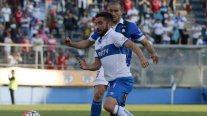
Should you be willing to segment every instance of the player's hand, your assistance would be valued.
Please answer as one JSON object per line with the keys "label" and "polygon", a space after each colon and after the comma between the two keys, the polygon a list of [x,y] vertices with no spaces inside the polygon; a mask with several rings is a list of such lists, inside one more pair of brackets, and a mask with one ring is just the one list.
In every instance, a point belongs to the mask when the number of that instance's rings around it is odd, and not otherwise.
{"label": "player's hand", "polygon": [[71,46],[71,39],[69,37],[65,37],[64,42],[66,45]]}
{"label": "player's hand", "polygon": [[143,68],[145,68],[149,66],[149,63],[147,59],[146,58],[142,58],[144,59],[141,59],[141,64]]}
{"label": "player's hand", "polygon": [[85,60],[86,59],[82,59],[78,57],[75,58],[78,60],[78,61],[80,68],[84,70],[88,70],[88,66]]}
{"label": "player's hand", "polygon": [[151,57],[152,61],[153,59],[153,63],[157,64],[159,62],[159,58],[158,54],[154,53],[156,54],[152,54]]}

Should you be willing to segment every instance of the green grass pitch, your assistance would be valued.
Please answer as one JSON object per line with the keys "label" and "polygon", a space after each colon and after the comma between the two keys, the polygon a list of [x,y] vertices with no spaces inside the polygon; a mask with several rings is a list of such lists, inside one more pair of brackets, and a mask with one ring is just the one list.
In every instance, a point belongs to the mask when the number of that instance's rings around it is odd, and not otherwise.
{"label": "green grass pitch", "polygon": [[[41,116],[90,116],[90,105],[88,104],[80,105],[82,104],[70,104],[64,105],[51,104],[47,105],[0,105],[0,116],[22,116],[22,115],[24,111],[33,110],[40,112]],[[126,108],[131,111],[134,115],[135,116],[207,116],[207,105],[127,105],[127,107]],[[103,110],[101,116],[109,116],[108,113]]]}

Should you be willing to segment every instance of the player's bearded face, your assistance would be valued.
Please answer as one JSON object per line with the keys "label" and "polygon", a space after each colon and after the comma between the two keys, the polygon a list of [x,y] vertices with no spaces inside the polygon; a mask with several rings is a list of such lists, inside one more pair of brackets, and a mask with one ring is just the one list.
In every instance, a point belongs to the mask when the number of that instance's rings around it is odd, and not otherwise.
{"label": "player's bearded face", "polygon": [[118,4],[113,4],[109,5],[109,13],[111,13],[113,17],[113,22],[116,23],[119,21],[122,15],[122,13],[121,6]]}
{"label": "player's bearded face", "polygon": [[98,33],[100,33],[98,34],[102,36],[107,32],[108,28],[108,25],[106,20],[102,17],[99,17],[95,19],[96,28]]}

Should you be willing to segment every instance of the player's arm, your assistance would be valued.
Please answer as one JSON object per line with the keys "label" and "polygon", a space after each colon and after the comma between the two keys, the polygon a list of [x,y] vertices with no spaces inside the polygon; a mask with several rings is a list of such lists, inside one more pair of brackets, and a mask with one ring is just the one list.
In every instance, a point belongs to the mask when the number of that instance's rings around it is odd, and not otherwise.
{"label": "player's arm", "polygon": [[72,47],[76,48],[81,49],[87,48],[93,45],[94,43],[95,42],[88,39],[86,40],[82,40],[78,42],[72,42],[70,38],[69,39],[68,37],[64,39],[64,43],[69,46]]}
{"label": "player's arm", "polygon": [[77,59],[79,63],[81,69],[86,70],[95,71],[99,69],[100,69],[101,65],[101,63],[99,59],[97,58],[95,58],[95,62],[93,64],[89,64],[83,59],[77,57]]}
{"label": "player's arm", "polygon": [[141,63],[144,68],[148,66],[149,64],[143,53],[139,47],[135,45],[132,41],[128,40],[127,40],[124,45],[125,47],[130,48],[131,48],[134,53],[138,56],[141,61]]}
{"label": "player's arm", "polygon": [[159,57],[152,45],[149,43],[147,39],[143,34],[140,29],[137,25],[131,24],[131,26],[130,30],[132,34],[131,35],[132,41],[136,41],[138,39],[139,42],[142,43],[142,44],[145,48],[149,52],[154,63],[158,63],[159,59]]}
{"label": "player's arm", "polygon": [[146,38],[145,38],[140,41],[142,44],[147,50],[150,54],[153,61],[153,62],[157,64],[159,60],[159,57],[152,45],[150,44]]}

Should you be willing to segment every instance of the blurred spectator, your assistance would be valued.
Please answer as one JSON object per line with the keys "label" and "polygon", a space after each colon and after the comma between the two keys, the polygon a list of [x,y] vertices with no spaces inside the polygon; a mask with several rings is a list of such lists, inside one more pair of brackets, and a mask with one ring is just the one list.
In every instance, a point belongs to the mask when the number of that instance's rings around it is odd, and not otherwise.
{"label": "blurred spectator", "polygon": [[41,10],[41,9],[37,3],[35,3],[34,6],[32,13],[32,16],[39,21],[41,20],[41,15],[42,17]]}
{"label": "blurred spectator", "polygon": [[14,13],[15,20],[18,27],[20,27],[21,21],[21,17],[22,19],[23,13],[21,7],[22,6],[18,6]]}
{"label": "blurred spectator", "polygon": [[124,10],[126,14],[130,9],[132,9],[132,2],[134,1],[130,0],[122,0],[124,6]]}
{"label": "blurred spectator", "polygon": [[15,52],[13,53],[11,54],[13,55],[9,55],[7,59],[7,62],[9,66],[13,66],[22,62],[22,58],[20,52]]}
{"label": "blurred spectator", "polygon": [[47,57],[45,62],[46,68],[47,69],[55,69],[55,66],[53,61],[51,57],[51,53],[49,52],[48,51]]}
{"label": "blurred spectator", "polygon": [[199,36],[198,41],[197,39],[196,45],[204,45],[204,42],[201,36]]}
{"label": "blurred spectator", "polygon": [[43,46],[44,42],[42,38],[41,40],[40,36],[39,38],[37,34],[34,34],[31,41],[31,44],[33,44],[33,54],[34,52],[33,56],[37,56],[34,58],[39,58],[35,60],[36,62],[38,59],[38,63],[40,63],[40,58],[41,54],[43,51]]}
{"label": "blurred spectator", "polygon": [[4,17],[6,25],[6,28],[9,27],[10,17],[12,13],[10,6],[7,4],[4,5],[6,6],[2,8],[1,11]]}
{"label": "blurred spectator", "polygon": [[88,38],[90,35],[93,29],[91,29],[95,26],[94,25],[92,21],[88,21],[88,23],[87,21],[83,29],[84,34],[83,35],[83,39],[88,39]]}
{"label": "blurred spectator", "polygon": [[22,34],[26,35],[30,35],[30,18],[27,13],[23,13],[23,17],[21,17],[20,21]]}
{"label": "blurred spectator", "polygon": [[180,36],[179,29],[178,31],[177,27],[174,27],[172,32],[174,33],[172,33],[171,44],[178,44],[179,42]]}
{"label": "blurred spectator", "polygon": [[173,28],[175,25],[175,21],[173,19],[172,15],[168,14],[165,21],[164,20],[165,25],[166,23],[170,29],[171,28],[172,31],[173,29]]}
{"label": "blurred spectator", "polygon": [[104,0],[103,5],[104,11],[106,11],[107,13],[108,9],[108,1],[106,0]]}
{"label": "blurred spectator", "polygon": [[56,60],[57,64],[57,69],[60,70],[66,70],[67,68],[67,61],[70,57],[70,55],[68,52],[65,57],[64,52],[60,52],[59,55]]}
{"label": "blurred spectator", "polygon": [[162,26],[161,20],[157,19],[154,24],[153,26],[155,37],[155,44],[161,44],[162,39],[162,35],[164,31],[163,24]]}
{"label": "blurred spectator", "polygon": [[83,16],[78,23],[80,24],[78,24],[81,29],[84,30],[84,29],[87,24],[87,22],[88,22],[92,21],[92,17],[90,16],[89,15],[87,11],[86,10],[83,14]]}
{"label": "blurred spectator", "polygon": [[83,14],[87,7],[87,1],[85,0],[78,0],[78,4],[79,12],[79,17],[80,19],[83,15]]}
{"label": "blurred spectator", "polygon": [[16,41],[17,35],[17,33],[18,27],[16,23],[16,19],[13,17],[11,17],[10,25],[11,31],[11,37],[13,41],[14,42],[18,42]]}
{"label": "blurred spectator", "polygon": [[[99,9],[97,5],[92,5],[92,9],[91,7],[89,11],[90,17],[92,17],[92,18],[96,16],[96,15],[99,11]],[[84,13],[83,16],[84,18]],[[85,12],[87,12],[86,10]]]}
{"label": "blurred spectator", "polygon": [[154,16],[152,17],[156,20],[158,20],[162,21],[164,17],[162,15],[160,12],[160,10],[158,10],[154,13],[153,14]]}
{"label": "blurred spectator", "polygon": [[50,11],[48,20],[49,26],[50,35],[53,31],[54,30],[56,30],[56,36],[59,36],[60,35],[58,26],[57,25],[57,14],[53,12],[51,12]]}
{"label": "blurred spectator", "polygon": [[24,48],[23,46],[22,48],[21,52],[22,50],[22,55],[21,53],[23,60],[23,62],[21,63],[25,64],[30,62],[30,60],[29,60],[31,48],[28,46],[30,43],[30,42],[27,35],[23,35],[23,37],[21,43],[21,44],[25,44]]}
{"label": "blurred spectator", "polygon": [[26,3],[25,8],[24,6],[24,10],[28,9],[28,12],[31,13],[32,13],[33,9],[34,9],[33,2],[32,2],[29,0],[27,0]]}
{"label": "blurred spectator", "polygon": [[2,44],[4,40],[2,39],[4,39],[3,36],[5,28],[5,25],[2,23],[0,23],[0,41]]}
{"label": "blurred spectator", "polygon": [[14,43],[21,43],[23,35],[21,29],[19,28],[17,28],[17,30],[15,38],[13,40]]}
{"label": "blurred spectator", "polygon": [[49,33],[49,29],[47,25],[46,26],[46,21],[41,21],[41,25],[40,28],[43,32],[44,33],[48,35]]}
{"label": "blurred spectator", "polygon": [[185,28],[183,31],[183,38],[181,38],[181,44],[183,45],[187,45],[188,44],[189,36],[187,29]]}
{"label": "blurred spectator", "polygon": [[201,32],[202,28],[196,21],[192,27],[192,41],[195,46],[197,42],[197,41],[200,37],[202,34]]}
{"label": "blurred spectator", "polygon": [[146,16],[145,20],[143,20],[141,24],[143,33],[151,34],[151,30],[152,26],[153,25],[152,20],[149,14],[146,14],[145,18]]}
{"label": "blurred spectator", "polygon": [[183,39],[183,31],[185,28],[187,20],[185,16],[182,16],[181,12],[178,12],[178,14],[175,18],[175,23],[177,28],[178,27],[180,35],[180,38]]}
{"label": "blurred spectator", "polygon": [[151,4],[150,2],[151,6],[151,9],[153,13],[155,13],[160,10],[161,2],[161,0],[151,0]]}
{"label": "blurred spectator", "polygon": [[47,41],[48,48],[47,52],[48,50],[49,53],[52,61],[55,62],[56,54],[56,48],[57,42],[55,37],[54,39],[54,37],[51,33],[48,37],[48,43]]}
{"label": "blurred spectator", "polygon": [[167,25],[169,24],[164,24],[162,38],[162,43],[165,44],[170,44],[171,37],[172,29]]}
{"label": "blurred spectator", "polygon": [[139,19],[139,12],[134,5],[134,3],[131,3],[131,9],[128,10],[127,14],[127,18],[131,21],[137,24]]}
{"label": "blurred spectator", "polygon": [[160,7],[160,13],[161,13],[163,18],[162,23],[163,24],[164,24],[166,16],[168,12],[168,7],[166,1],[162,1],[162,5]]}
{"label": "blurred spectator", "polygon": [[207,25],[205,25],[202,29],[202,37],[205,45],[207,45]]}
{"label": "blurred spectator", "polygon": [[48,42],[48,36],[47,35],[42,28],[39,28],[38,33],[38,37],[42,39],[46,45]]}
{"label": "blurred spectator", "polygon": [[10,54],[11,56],[11,45],[9,44],[13,43],[12,39],[11,38],[11,34],[9,33],[7,33],[4,38],[4,42],[6,45],[4,47],[5,58],[7,59]]}
{"label": "blurred spectator", "polygon": [[39,34],[34,34],[31,41],[31,45],[32,44],[35,46],[33,47],[34,49],[32,50],[36,51],[40,51],[38,52],[42,51],[42,46],[44,43],[43,39],[42,39],[37,35]]}
{"label": "blurred spectator", "polygon": [[191,8],[190,1],[189,0],[185,0],[185,5],[184,3],[185,9],[189,15],[190,11],[191,13],[192,6]]}
{"label": "blurred spectator", "polygon": [[170,0],[169,2],[169,6],[173,13],[174,12],[175,14],[176,10],[176,0]]}
{"label": "blurred spectator", "polygon": [[70,0],[72,1],[67,0],[65,4],[65,8],[67,13],[68,9],[71,13],[78,17],[79,15],[79,9],[75,2],[77,1],[73,0]]}
{"label": "blurred spectator", "polygon": [[35,20],[34,24],[31,24],[31,32],[30,37],[31,37],[35,34],[37,34],[40,27],[38,23],[39,23],[38,20]]}
{"label": "blurred spectator", "polygon": [[65,16],[64,17],[64,21],[63,22],[65,29],[65,36],[68,37],[68,36],[71,37],[71,35],[72,31],[77,30],[77,22],[78,18],[69,11],[67,11]]}
{"label": "blurred spectator", "polygon": [[4,24],[5,23],[5,19],[2,13],[2,11],[0,11],[0,23]]}
{"label": "blurred spectator", "polygon": [[142,21],[142,19],[145,15],[146,16],[147,9],[150,7],[150,3],[146,0],[140,0],[139,3],[139,25]]}

